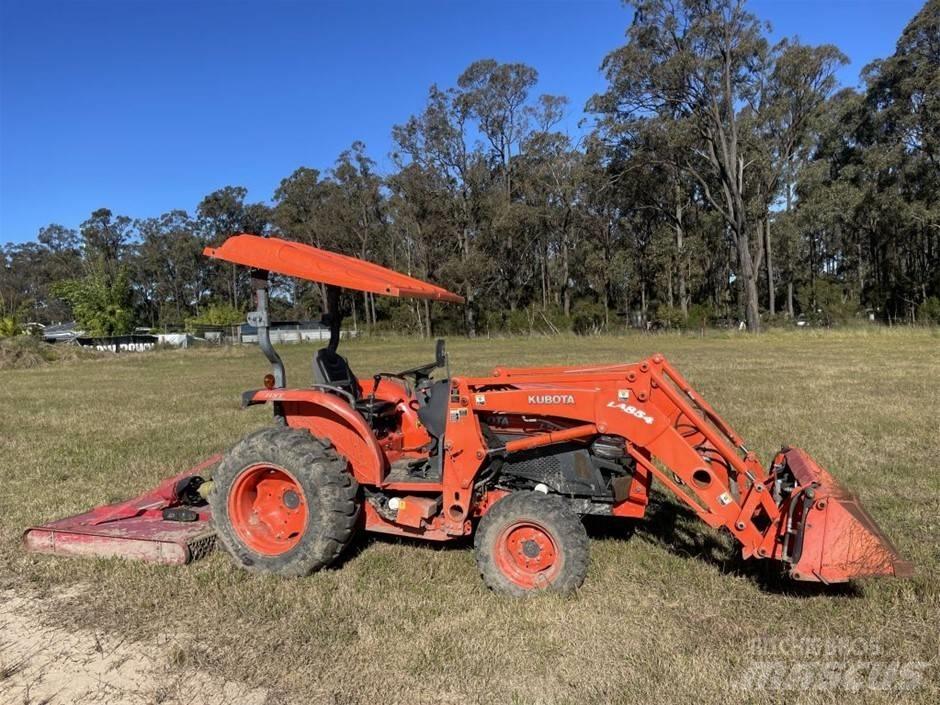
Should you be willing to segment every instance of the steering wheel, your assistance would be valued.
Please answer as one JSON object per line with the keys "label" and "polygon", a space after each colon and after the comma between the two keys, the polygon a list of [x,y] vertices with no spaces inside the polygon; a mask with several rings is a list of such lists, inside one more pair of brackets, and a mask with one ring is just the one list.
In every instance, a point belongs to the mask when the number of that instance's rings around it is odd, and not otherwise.
{"label": "steering wheel", "polygon": [[428,377],[432,371],[438,367],[437,361],[414,367],[394,374],[393,376],[404,378],[407,377],[414,377],[417,384],[420,377]]}
{"label": "steering wheel", "polygon": [[399,372],[378,372],[373,375],[373,396],[377,390],[379,383],[382,378],[392,378],[399,379],[407,383],[407,377],[414,377],[414,384],[417,388],[423,380],[429,379],[431,373],[437,366],[436,362],[401,371]]}
{"label": "steering wheel", "polygon": [[447,366],[447,358],[445,350],[445,343],[443,339],[436,340],[436,359],[432,362],[421,365],[398,372],[392,373],[381,372],[374,375],[377,384],[379,378],[384,377],[389,377],[403,379],[407,377],[414,377],[416,385],[424,379],[429,378],[430,374],[434,369]]}
{"label": "steering wheel", "polygon": [[380,372],[373,375],[374,384],[370,398],[374,399],[377,390],[381,379],[384,377],[396,378],[405,381],[407,377],[413,377],[416,389],[423,382],[430,379],[430,374],[435,368],[447,368],[447,357],[445,349],[445,341],[439,338],[436,342],[436,357],[435,361],[411,368],[398,372]]}

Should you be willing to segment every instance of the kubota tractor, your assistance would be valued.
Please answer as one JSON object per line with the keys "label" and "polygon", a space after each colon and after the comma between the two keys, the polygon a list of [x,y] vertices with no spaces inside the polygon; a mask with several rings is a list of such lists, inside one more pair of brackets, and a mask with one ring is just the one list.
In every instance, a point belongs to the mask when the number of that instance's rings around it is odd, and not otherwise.
{"label": "kubota tractor", "polygon": [[[451,374],[443,341],[438,341],[434,360],[412,368],[357,376],[338,352],[341,335],[341,288],[392,296],[407,296],[462,303],[458,295],[371,263],[284,240],[242,234],[206,251],[206,255],[250,268],[258,308],[247,319],[257,328],[259,345],[273,367],[262,388],[243,393],[242,406],[270,405],[275,424],[245,437],[223,456],[175,477],[141,497],[29,530],[24,539],[29,550],[68,554],[116,555],[185,564],[210,548],[214,532],[237,563],[250,570],[302,577],[335,561],[359,530],[445,542],[473,534],[477,564],[488,587],[517,596],[544,589],[567,593],[581,585],[587,571],[589,543],[581,518],[594,514],[635,519],[643,517],[654,478],[712,528],[725,528],[741,545],[744,556],[778,561],[793,579],[834,583],[865,576],[910,574],[911,569],[856,500],[802,450],[785,447],[765,470],[743,440],[660,354],[631,364],[530,368],[497,367],[485,378]],[[267,305],[270,272],[306,279],[325,286],[330,342],[314,354],[311,380],[288,387],[284,366],[270,341]]]}

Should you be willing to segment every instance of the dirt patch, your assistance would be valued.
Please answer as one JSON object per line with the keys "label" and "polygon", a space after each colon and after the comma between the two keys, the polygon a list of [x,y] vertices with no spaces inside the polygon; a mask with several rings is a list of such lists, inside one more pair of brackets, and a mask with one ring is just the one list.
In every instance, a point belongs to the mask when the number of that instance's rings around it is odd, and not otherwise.
{"label": "dirt patch", "polygon": [[[5,590],[0,593],[0,701],[7,703],[39,704],[98,705],[118,703],[157,703],[164,705],[222,705],[235,702],[246,705],[262,705],[267,699],[267,691],[250,688],[236,681],[226,680],[179,663],[179,656],[194,639],[183,635],[166,636],[155,642],[139,642],[126,635],[118,635],[90,630],[68,630],[54,625],[57,599],[42,600]],[[77,596],[72,592],[59,598]]]}

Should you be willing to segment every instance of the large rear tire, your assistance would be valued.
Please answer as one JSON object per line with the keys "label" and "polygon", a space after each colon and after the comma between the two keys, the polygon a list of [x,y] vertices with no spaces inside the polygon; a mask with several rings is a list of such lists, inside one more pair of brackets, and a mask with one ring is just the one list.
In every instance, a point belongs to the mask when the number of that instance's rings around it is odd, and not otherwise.
{"label": "large rear tire", "polygon": [[525,596],[542,591],[567,594],[580,587],[586,575],[589,556],[589,539],[580,518],[570,511],[561,497],[528,491],[517,491],[497,501],[478,523],[475,539],[475,551],[478,567],[485,584],[495,591],[517,596]]}
{"label": "large rear tire", "polygon": [[290,576],[304,576],[332,564],[352,539],[359,512],[358,485],[347,468],[347,463],[328,443],[313,436],[306,430],[283,427],[262,429],[246,437],[228,452],[213,475],[214,485],[209,497],[216,533],[236,562],[248,570]]}

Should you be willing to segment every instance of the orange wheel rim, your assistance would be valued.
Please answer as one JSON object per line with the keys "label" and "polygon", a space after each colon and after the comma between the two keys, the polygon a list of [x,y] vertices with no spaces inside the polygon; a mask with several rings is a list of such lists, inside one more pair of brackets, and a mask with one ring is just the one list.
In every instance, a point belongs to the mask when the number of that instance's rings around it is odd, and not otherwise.
{"label": "orange wheel rim", "polygon": [[535,522],[519,522],[510,525],[502,531],[497,540],[494,558],[497,567],[511,582],[525,589],[545,588],[556,578],[561,566],[561,556],[556,541],[547,529]]}
{"label": "orange wheel rim", "polygon": [[274,556],[286,553],[298,544],[306,528],[309,514],[307,500],[300,484],[293,475],[281,467],[265,464],[257,464],[245,468],[237,477],[229,494],[228,511],[230,522],[238,537],[248,548],[262,555]]}

